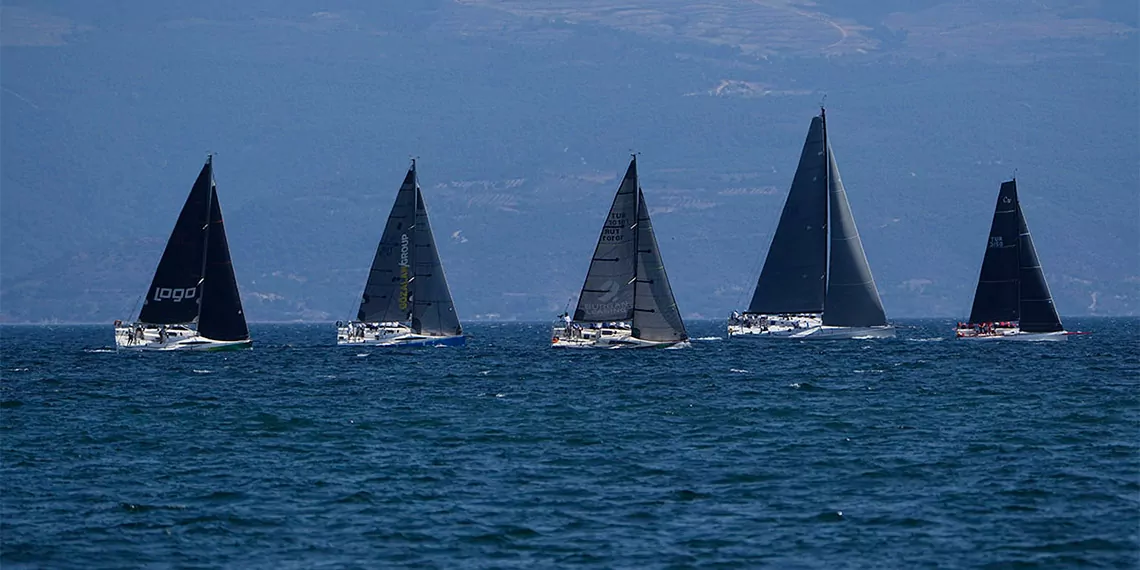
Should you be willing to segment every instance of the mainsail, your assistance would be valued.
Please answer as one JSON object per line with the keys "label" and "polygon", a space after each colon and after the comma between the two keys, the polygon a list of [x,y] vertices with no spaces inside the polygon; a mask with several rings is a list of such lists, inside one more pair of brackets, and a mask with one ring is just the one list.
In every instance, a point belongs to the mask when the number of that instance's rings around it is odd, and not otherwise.
{"label": "mainsail", "polygon": [[1015,181],[1002,183],[997,201],[970,316],[970,323],[1014,321],[1019,319],[1020,280],[1019,275],[1019,227],[1018,200]]}
{"label": "mainsail", "polygon": [[866,258],[832,151],[826,136],[826,123],[824,118],[824,136],[828,166],[828,176],[830,216],[830,255],[826,296],[822,321],[825,326],[860,327],[883,326],[887,324],[885,313]]}
{"label": "mainsail", "polygon": [[[1017,206],[1017,220],[1019,232],[1019,264],[1020,296],[1019,309],[1020,313],[1019,326],[1021,331],[1034,333],[1059,332],[1063,329],[1050,292],[1019,202],[1014,201]],[[1009,183],[1016,184],[1015,180]]]}
{"label": "mainsail", "polygon": [[637,261],[634,302],[631,328],[632,336],[647,341],[672,341],[677,342],[687,340],[687,334],[662,261],[643,193],[637,188],[638,206],[636,237]]}
{"label": "mainsail", "polygon": [[823,311],[827,273],[827,163],[823,123],[821,117],[813,117],[794,178],[749,307],[747,312],[765,314],[794,313],[818,313]]}
{"label": "mainsail", "polygon": [[139,317],[140,322],[152,324],[170,324],[189,323],[198,317],[200,292],[206,253],[206,241],[211,195],[213,191],[212,159],[207,159],[190,192],[173,229],[146,295]]}
{"label": "mainsail", "polygon": [[413,251],[412,242],[412,227],[415,221],[416,199],[418,185],[414,159],[398,192],[380,241],[371,267],[357,315],[357,320],[363,322],[399,322],[408,320],[411,314],[410,289]]}
{"label": "mainsail", "polygon": [[617,191],[598,240],[573,318],[577,322],[627,321],[632,319],[634,306],[634,278],[637,260],[636,243],[636,225],[638,198],[637,165],[634,156]]}
{"label": "mainsail", "polygon": [[412,323],[411,327],[414,332],[440,336],[461,335],[462,331],[438,253],[421,191],[417,185],[415,191],[416,202],[415,219],[412,242],[414,246],[412,288]]}
{"label": "mainsail", "polygon": [[216,188],[211,188],[210,213],[208,235],[206,250],[206,264],[201,288],[200,311],[197,330],[201,336],[214,340],[233,341],[249,339],[249,333],[243,311],[232,263]]}

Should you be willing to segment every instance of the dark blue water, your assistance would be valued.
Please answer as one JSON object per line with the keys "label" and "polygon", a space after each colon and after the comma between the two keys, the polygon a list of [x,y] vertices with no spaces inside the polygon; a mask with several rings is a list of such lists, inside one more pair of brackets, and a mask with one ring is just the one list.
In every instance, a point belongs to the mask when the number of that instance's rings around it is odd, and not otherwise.
{"label": "dark blue water", "polygon": [[[224,354],[130,354],[111,351],[111,327],[2,327],[0,564],[7,568],[239,567],[244,568],[564,568],[1136,567],[1140,553],[1140,364],[1137,319],[1090,319],[1065,323],[1096,334],[1059,343],[983,343],[951,340],[949,321],[912,322],[895,340],[810,343],[700,340],[687,350],[595,352],[549,350],[547,325],[471,325],[468,348],[387,351],[332,347],[333,325],[254,325],[255,351]],[[689,323],[694,337],[723,337],[721,323]]]}

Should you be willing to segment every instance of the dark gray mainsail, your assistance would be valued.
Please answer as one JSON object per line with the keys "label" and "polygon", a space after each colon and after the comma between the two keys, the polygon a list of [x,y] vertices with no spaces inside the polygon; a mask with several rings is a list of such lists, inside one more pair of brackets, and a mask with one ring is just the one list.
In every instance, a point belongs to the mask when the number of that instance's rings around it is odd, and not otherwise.
{"label": "dark gray mainsail", "polygon": [[827,218],[828,214],[827,163],[822,117],[814,117],[811,122],[795,175],[747,312],[763,314],[800,313],[818,313],[823,312],[827,273]]}
{"label": "dark gray mainsail", "polygon": [[371,267],[357,315],[357,320],[363,322],[406,322],[411,316],[410,287],[414,249],[412,245],[412,227],[415,221],[416,199],[418,185],[414,159],[400,187],[386,224]]}
{"label": "dark gray mainsail", "polygon": [[139,315],[139,322],[154,324],[183,324],[192,322],[198,317],[202,278],[205,267],[206,248],[211,195],[213,191],[212,156],[202,168],[184,204],[156,269]]}
{"label": "dark gray mainsail", "polygon": [[828,175],[830,218],[830,254],[827,289],[822,321],[824,325],[831,326],[860,327],[883,326],[887,324],[884,310],[866,258],[839,173],[830,144],[826,137],[826,123],[824,122],[825,145],[828,162]]}
{"label": "dark gray mainsail", "polygon": [[688,339],[687,334],[668,279],[643,194],[638,188],[637,243],[637,263],[635,283],[634,308],[631,327],[632,336],[643,340],[664,342],[668,341],[679,342]]}
{"label": "dark gray mainsail", "polygon": [[1020,278],[1019,273],[1019,223],[1018,200],[1015,181],[1009,181],[1001,184],[970,316],[970,323],[1014,321],[1019,319]]}
{"label": "dark gray mainsail", "polygon": [[411,283],[412,320],[411,327],[414,332],[436,336],[462,335],[462,329],[454,305],[439,256],[422,193],[417,184],[415,192],[416,199],[415,220],[412,243],[414,244],[413,267],[413,275]]}
{"label": "dark gray mainsail", "polygon": [[632,319],[634,304],[634,281],[636,258],[636,228],[638,189],[636,163],[634,156],[618,189],[604,224],[583,285],[573,319],[579,322],[626,321]]}
{"label": "dark gray mainsail", "polygon": [[[1019,202],[1015,202],[1017,206],[1017,219],[1019,231],[1019,276],[1020,282],[1019,293],[1020,297],[1019,308],[1020,312],[1019,327],[1022,332],[1041,333],[1062,331],[1063,329],[1050,292]],[[1015,180],[1009,183],[1016,184]]]}

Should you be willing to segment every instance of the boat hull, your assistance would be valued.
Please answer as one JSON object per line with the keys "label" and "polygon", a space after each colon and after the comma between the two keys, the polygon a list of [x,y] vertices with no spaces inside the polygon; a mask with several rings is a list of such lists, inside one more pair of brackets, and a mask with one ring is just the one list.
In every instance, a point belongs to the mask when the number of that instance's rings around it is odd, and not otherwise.
{"label": "boat hull", "polygon": [[1017,329],[998,329],[990,333],[979,333],[973,328],[956,329],[956,337],[964,340],[987,341],[1000,341],[1051,342],[1067,340],[1069,333],[1065,331],[1061,331],[1041,333],[1024,332]]}
{"label": "boat hull", "polygon": [[648,348],[682,348],[690,346],[687,340],[677,341],[652,341],[633,337],[630,328],[614,327],[590,328],[579,328],[575,330],[569,330],[565,327],[555,327],[552,332],[551,339],[551,347],[563,349],[602,349],[606,350]]}
{"label": "boat hull", "polygon": [[821,316],[815,315],[751,315],[746,318],[735,318],[729,320],[728,331],[730,338],[759,338],[805,340],[829,340],[852,339],[890,338],[895,337],[895,328],[891,326],[853,327],[840,327],[823,325]]}
{"label": "boat hull", "polygon": [[401,323],[351,323],[338,327],[337,342],[339,346],[401,347],[438,346],[465,346],[466,340],[465,335],[455,335],[441,336],[427,335],[413,332],[411,328]]}
{"label": "boat hull", "polygon": [[115,331],[116,348],[124,350],[155,351],[228,351],[252,349],[251,339],[237,340],[217,340],[198,335],[196,330],[190,326],[180,325],[169,326],[164,332],[159,326],[135,324],[116,326]]}

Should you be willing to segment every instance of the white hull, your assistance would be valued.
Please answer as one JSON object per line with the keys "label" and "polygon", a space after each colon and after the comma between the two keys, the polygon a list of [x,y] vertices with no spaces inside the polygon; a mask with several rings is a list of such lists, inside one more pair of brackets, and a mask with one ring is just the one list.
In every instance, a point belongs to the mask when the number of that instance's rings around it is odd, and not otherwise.
{"label": "white hull", "polygon": [[465,335],[439,336],[427,335],[413,332],[410,327],[402,323],[387,322],[383,323],[369,323],[351,322],[346,324],[339,325],[337,329],[337,344],[341,346],[373,346],[378,347],[401,346],[407,347],[418,346],[465,346]]}
{"label": "white hull", "polygon": [[633,336],[630,328],[625,326],[609,326],[596,328],[574,324],[566,326],[557,326],[552,330],[551,343],[552,348],[590,349],[661,348],[682,348],[690,346],[687,341],[668,341],[664,342],[644,340]]}
{"label": "white hull", "polygon": [[747,315],[743,317],[730,319],[728,327],[729,337],[805,340],[828,340],[851,339],[892,338],[896,335],[894,326],[856,327],[840,327],[823,325],[821,316],[807,314],[785,315]]}
{"label": "white hull", "polygon": [[169,325],[165,327],[138,323],[115,325],[115,340],[117,349],[156,351],[216,351],[252,348],[252,340],[227,341],[211,339],[199,335],[191,325]]}
{"label": "white hull", "polygon": [[1038,333],[1021,332],[1016,326],[1009,328],[995,328],[991,332],[979,333],[975,328],[962,328],[956,329],[956,336],[960,339],[985,341],[996,340],[1039,342],[1043,341],[1048,342],[1067,340],[1069,333],[1065,331]]}

